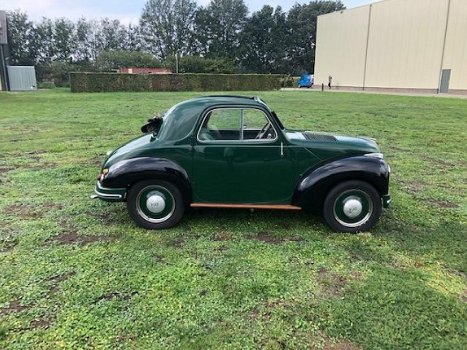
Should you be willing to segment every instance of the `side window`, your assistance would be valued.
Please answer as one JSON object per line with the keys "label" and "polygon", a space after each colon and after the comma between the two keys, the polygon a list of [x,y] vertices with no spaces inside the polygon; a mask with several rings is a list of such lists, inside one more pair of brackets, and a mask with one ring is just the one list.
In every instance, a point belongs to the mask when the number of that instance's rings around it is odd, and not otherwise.
{"label": "side window", "polygon": [[219,141],[262,140],[275,139],[277,135],[267,116],[260,110],[252,108],[240,109],[242,108],[218,108],[207,113],[198,134],[199,141]]}
{"label": "side window", "polygon": [[261,110],[255,109],[245,109],[243,115],[243,140],[251,140],[255,139],[259,140],[266,139],[276,139],[276,133],[269,120],[266,116]]}
{"label": "side window", "polygon": [[207,126],[209,129],[236,130],[237,132],[240,130],[241,120],[241,109],[216,109],[211,111],[207,118]]}
{"label": "side window", "polygon": [[215,109],[207,113],[198,137],[202,141],[225,140],[240,140],[241,122],[241,109]]}

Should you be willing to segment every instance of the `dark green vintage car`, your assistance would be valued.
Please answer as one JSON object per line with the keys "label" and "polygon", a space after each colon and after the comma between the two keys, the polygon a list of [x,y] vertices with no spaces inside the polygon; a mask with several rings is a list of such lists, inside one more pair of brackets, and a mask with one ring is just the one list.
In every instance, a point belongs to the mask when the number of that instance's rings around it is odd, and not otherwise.
{"label": "dark green vintage car", "polygon": [[369,138],[338,136],[322,133],[286,129],[275,113],[259,98],[221,95],[197,98],[179,103],[166,112],[162,118],[154,117],[142,128],[144,135],[133,140],[112,152],[104,163],[96,185],[94,197],[107,201],[126,201],[129,214],[138,225],[150,229],[163,229],[172,227],[180,221],[187,207],[244,208],[256,209],[309,210],[321,211],[327,223],[336,231],[355,232],[369,230],[381,216],[382,206],[387,207],[390,202],[388,187],[390,169],[374,140]]}

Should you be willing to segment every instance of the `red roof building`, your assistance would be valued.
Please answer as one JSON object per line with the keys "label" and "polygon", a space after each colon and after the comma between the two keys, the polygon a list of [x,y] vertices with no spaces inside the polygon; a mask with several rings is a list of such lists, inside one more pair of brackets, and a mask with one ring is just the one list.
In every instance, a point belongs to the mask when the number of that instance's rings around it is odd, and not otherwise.
{"label": "red roof building", "polygon": [[121,67],[118,69],[118,73],[139,74],[171,74],[172,72],[169,68],[165,68],[147,67]]}

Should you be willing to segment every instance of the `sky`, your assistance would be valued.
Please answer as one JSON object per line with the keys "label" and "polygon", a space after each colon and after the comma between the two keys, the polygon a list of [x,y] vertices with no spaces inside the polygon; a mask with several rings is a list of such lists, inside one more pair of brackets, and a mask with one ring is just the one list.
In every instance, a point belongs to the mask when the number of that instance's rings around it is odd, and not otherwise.
{"label": "sky", "polygon": [[[60,17],[64,17],[75,20],[83,16],[89,18],[98,18],[107,17],[111,19],[118,19],[125,24],[137,24],[143,7],[147,0],[0,0],[0,10],[11,10],[20,9],[28,14],[31,19],[38,22],[43,16],[53,18]],[[267,4],[275,7],[279,5],[286,11],[290,9],[295,3],[307,3],[310,1],[298,0],[244,0],[251,12],[259,10],[262,6]],[[364,5],[378,0],[343,0],[344,5],[348,8]],[[209,3],[209,0],[196,0],[199,5],[205,5]]]}

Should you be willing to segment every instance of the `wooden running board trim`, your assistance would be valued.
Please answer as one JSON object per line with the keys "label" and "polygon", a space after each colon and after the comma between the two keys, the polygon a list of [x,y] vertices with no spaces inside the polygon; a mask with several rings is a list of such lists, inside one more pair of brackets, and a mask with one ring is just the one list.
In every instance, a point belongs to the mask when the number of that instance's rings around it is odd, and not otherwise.
{"label": "wooden running board trim", "polygon": [[196,208],[228,208],[251,209],[262,209],[285,210],[300,210],[303,208],[291,205],[287,205],[261,204],[262,205],[256,204],[236,204],[214,203],[191,203],[191,207]]}

